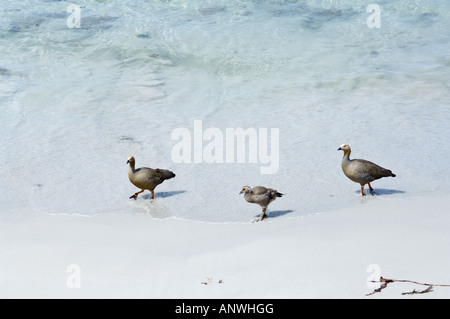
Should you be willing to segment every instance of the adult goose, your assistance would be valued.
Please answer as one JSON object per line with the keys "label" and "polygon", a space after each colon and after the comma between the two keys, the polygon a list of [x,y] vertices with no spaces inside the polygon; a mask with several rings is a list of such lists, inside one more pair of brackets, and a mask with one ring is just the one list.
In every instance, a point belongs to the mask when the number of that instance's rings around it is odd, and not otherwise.
{"label": "adult goose", "polygon": [[155,169],[144,167],[135,169],[135,158],[129,155],[127,163],[129,166],[128,176],[131,183],[142,190],[138,192],[129,197],[132,198],[137,199],[138,195],[146,190],[150,191],[152,195],[152,199],[155,198],[154,194],[154,190],[156,186],[160,184],[165,180],[175,177],[174,173],[168,170],[164,169]]}
{"label": "adult goose", "polygon": [[369,161],[361,159],[350,159],[351,150],[350,146],[346,144],[342,144],[338,149],[338,151],[342,150],[344,154],[341,165],[343,171],[346,176],[351,180],[361,185],[361,193],[364,197],[364,187],[367,183],[371,192],[374,191],[370,183],[381,178],[386,177],[397,177],[391,171]]}

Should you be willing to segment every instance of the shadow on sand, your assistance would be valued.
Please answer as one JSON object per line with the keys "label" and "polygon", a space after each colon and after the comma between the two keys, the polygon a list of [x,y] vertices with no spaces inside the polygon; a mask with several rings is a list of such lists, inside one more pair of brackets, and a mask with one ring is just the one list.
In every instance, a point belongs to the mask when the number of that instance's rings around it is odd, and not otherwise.
{"label": "shadow on sand", "polygon": [[[270,218],[276,218],[293,212],[293,210],[284,210],[282,211],[272,211],[266,212],[265,218],[263,219]],[[261,214],[259,214],[256,216],[255,217],[259,219],[261,216]]]}
{"label": "shadow on sand", "polygon": [[[378,196],[385,195],[402,194],[406,192],[401,190],[385,189],[374,189],[374,191],[372,193],[369,189],[365,189],[364,192],[365,196],[366,195]],[[359,191],[355,191],[355,193],[360,194],[362,193]]]}
{"label": "shadow on sand", "polygon": [[[173,196],[187,192],[183,190],[179,191],[175,191],[161,192],[155,192],[155,199],[160,198],[164,198]],[[141,197],[144,199],[151,199],[151,194],[149,193],[146,194]]]}

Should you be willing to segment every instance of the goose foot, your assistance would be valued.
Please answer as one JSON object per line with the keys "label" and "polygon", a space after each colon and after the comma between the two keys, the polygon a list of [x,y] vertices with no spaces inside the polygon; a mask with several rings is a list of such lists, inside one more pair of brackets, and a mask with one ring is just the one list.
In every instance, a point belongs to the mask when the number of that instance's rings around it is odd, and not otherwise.
{"label": "goose foot", "polygon": [[369,188],[372,195],[376,193],[375,192],[373,188],[371,186],[369,182],[368,184]]}
{"label": "goose foot", "polygon": [[133,199],[135,199],[136,200],[138,196],[138,194],[142,193],[143,192],[145,191],[143,190],[139,191],[141,192],[137,192],[128,198]]}
{"label": "goose foot", "polygon": [[262,221],[263,220],[265,216],[266,210],[264,207],[263,209],[260,221]]}

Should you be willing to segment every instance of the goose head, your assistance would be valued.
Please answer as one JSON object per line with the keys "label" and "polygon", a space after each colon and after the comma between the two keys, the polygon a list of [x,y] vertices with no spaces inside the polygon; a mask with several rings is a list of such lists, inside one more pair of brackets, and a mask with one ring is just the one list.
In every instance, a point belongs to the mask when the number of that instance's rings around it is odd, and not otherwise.
{"label": "goose head", "polygon": [[338,151],[342,150],[344,153],[344,157],[349,156],[351,152],[351,149],[349,145],[347,144],[342,144],[338,149]]}
{"label": "goose head", "polygon": [[239,194],[243,194],[244,192],[244,194],[251,193],[252,190],[250,186],[243,186]]}
{"label": "goose head", "polygon": [[127,162],[127,164],[131,164],[129,165],[134,166],[135,162],[135,160],[133,156],[129,156]]}

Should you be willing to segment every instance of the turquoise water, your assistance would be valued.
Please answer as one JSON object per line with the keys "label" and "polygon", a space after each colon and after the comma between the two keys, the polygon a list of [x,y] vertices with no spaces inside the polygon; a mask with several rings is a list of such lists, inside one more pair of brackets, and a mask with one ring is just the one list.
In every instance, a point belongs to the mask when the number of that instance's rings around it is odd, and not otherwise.
{"label": "turquoise water", "polygon": [[[380,28],[368,28],[368,1],[77,1],[80,11],[80,28],[68,28],[68,1],[3,1],[0,8],[0,126],[2,130],[0,161],[0,204],[3,210],[30,209],[53,214],[79,214],[83,215],[145,213],[157,218],[177,218],[216,222],[246,222],[259,213],[259,207],[248,204],[238,194],[243,185],[262,185],[274,187],[287,195],[270,206],[274,216],[286,218],[331,211],[372,200],[406,200],[412,196],[448,196],[450,187],[448,159],[450,155],[450,3],[446,1],[380,1]],[[224,133],[227,128],[279,128],[279,170],[274,174],[260,175],[260,163],[175,163],[170,155],[174,144],[170,134],[180,127],[193,132],[194,120],[201,120],[204,129],[215,128]],[[354,158],[366,158],[392,170],[398,177],[373,182],[380,196],[359,199],[359,186],[346,179],[340,168],[341,153],[335,150],[343,143],[351,144]],[[178,176],[156,188],[157,200],[150,202],[146,196],[135,202],[127,198],[137,190],[128,182],[126,160],[129,155],[136,156],[137,165],[172,169]]]}

